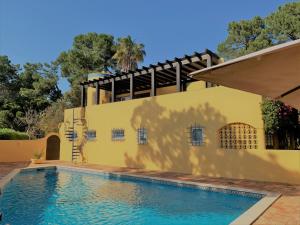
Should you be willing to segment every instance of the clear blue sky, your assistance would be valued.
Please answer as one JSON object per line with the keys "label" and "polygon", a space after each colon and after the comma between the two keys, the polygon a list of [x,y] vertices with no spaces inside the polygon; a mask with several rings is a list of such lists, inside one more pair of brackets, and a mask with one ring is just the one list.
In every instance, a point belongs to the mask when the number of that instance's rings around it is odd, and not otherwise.
{"label": "clear blue sky", "polygon": [[[202,51],[206,48],[216,51],[217,46],[226,36],[227,24],[231,21],[251,18],[256,15],[265,16],[276,9],[280,5],[291,1],[283,0],[212,0],[208,1],[200,0],[125,0],[19,0],[0,0],[0,54],[9,56],[14,64],[23,64],[27,62],[49,62],[55,60],[59,53],[71,47],[73,37],[79,34],[90,32],[107,33],[117,37],[131,35],[138,42],[144,43],[147,55],[143,64],[146,65],[182,56],[197,51]],[[68,87],[67,82],[61,79],[59,86],[65,91]]]}

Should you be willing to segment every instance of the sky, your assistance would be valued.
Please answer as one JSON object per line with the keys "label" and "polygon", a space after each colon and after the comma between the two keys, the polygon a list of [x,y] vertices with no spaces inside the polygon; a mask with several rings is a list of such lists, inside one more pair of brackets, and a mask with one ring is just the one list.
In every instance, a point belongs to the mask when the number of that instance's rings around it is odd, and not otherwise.
{"label": "sky", "polygon": [[[73,39],[76,35],[91,32],[111,34],[117,38],[131,35],[136,42],[143,43],[147,54],[144,61],[141,65],[147,65],[190,54],[195,51],[202,52],[207,48],[215,52],[218,44],[226,38],[228,22],[251,18],[257,15],[264,17],[274,11],[281,5],[292,1],[284,0],[211,0],[207,1],[199,0],[105,0],[0,0],[0,55],[7,55],[13,63],[22,65],[27,62],[33,63],[40,62],[50,62],[56,59],[62,51],[67,51],[72,45]],[[68,90],[68,82],[60,77],[59,86],[63,91]]]}

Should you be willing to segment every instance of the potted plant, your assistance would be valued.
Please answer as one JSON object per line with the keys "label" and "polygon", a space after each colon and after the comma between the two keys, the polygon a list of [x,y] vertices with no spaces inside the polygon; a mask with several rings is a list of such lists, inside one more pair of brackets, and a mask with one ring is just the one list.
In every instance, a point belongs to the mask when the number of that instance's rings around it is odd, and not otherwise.
{"label": "potted plant", "polygon": [[42,158],[43,154],[41,150],[40,152],[35,152],[32,159],[31,160],[32,163],[35,164],[40,164],[44,162],[44,160]]}

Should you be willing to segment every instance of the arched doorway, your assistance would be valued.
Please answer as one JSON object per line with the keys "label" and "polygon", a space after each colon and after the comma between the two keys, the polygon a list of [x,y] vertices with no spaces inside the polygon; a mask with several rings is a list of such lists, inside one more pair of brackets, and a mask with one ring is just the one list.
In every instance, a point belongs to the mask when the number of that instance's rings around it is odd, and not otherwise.
{"label": "arched doorway", "polygon": [[59,160],[60,156],[60,140],[58,136],[56,135],[52,135],[47,138],[46,159],[47,160]]}

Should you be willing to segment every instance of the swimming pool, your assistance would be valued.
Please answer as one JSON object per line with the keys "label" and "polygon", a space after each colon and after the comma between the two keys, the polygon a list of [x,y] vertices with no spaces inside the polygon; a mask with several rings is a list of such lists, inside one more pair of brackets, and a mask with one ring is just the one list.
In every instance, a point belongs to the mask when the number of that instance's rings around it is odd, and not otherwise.
{"label": "swimming pool", "polygon": [[5,188],[0,199],[0,209],[3,213],[2,224],[20,225],[51,224],[69,225],[76,224],[203,224],[228,224],[261,199],[260,195],[244,195],[215,191],[205,190],[198,188],[158,181],[100,173],[80,172],[60,168],[56,169],[49,169],[24,171],[18,174]]}

